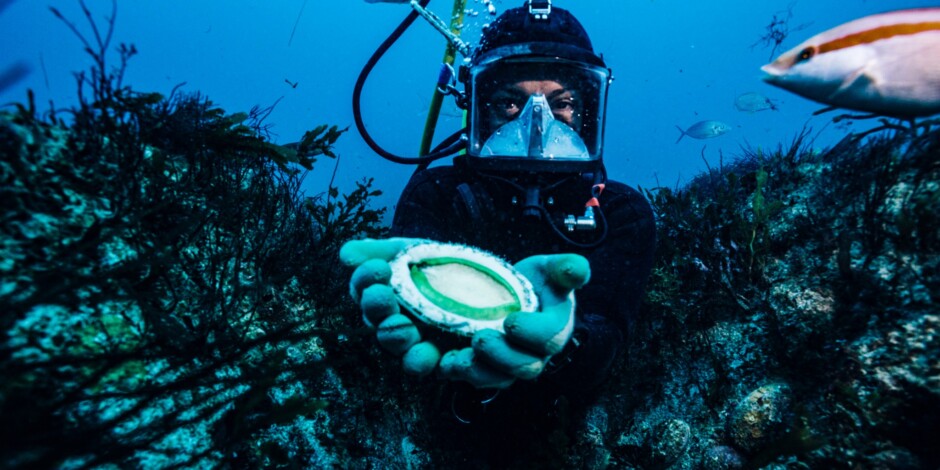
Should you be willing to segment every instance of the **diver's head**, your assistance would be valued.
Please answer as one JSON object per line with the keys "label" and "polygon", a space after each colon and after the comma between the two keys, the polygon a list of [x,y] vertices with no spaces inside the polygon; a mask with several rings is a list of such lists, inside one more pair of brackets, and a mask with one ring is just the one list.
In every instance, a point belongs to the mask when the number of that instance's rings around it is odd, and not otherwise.
{"label": "diver's head", "polygon": [[480,44],[462,71],[462,77],[470,97],[468,154],[470,162],[484,168],[530,171],[586,171],[599,166],[602,156],[606,94],[611,75],[602,58],[595,53],[585,30],[568,11],[548,5],[549,12],[534,10],[535,2],[530,0],[524,7],[507,10],[484,30]]}

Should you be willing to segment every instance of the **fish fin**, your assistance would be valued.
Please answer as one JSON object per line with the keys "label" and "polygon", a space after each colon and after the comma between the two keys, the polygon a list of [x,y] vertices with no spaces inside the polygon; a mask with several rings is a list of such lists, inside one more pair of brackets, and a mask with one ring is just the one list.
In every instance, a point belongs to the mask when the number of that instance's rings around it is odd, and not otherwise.
{"label": "fish fin", "polygon": [[838,89],[833,93],[832,97],[838,97],[843,95],[852,96],[866,95],[871,93],[872,89],[877,89],[879,81],[879,77],[873,73],[873,64],[869,63],[847,76]]}
{"label": "fish fin", "polygon": [[675,143],[677,143],[687,134],[682,128],[677,125],[675,127],[681,132],[680,136],[676,141]]}

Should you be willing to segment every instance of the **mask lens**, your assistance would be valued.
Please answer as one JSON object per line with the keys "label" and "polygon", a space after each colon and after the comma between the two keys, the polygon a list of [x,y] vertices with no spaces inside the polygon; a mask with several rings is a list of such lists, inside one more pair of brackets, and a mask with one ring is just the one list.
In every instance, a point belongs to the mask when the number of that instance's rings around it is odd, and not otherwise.
{"label": "mask lens", "polygon": [[499,60],[477,66],[471,72],[472,89],[469,155],[494,158],[504,157],[555,160],[594,160],[600,158],[603,124],[603,113],[609,73],[605,68],[574,62],[543,58],[524,58]]}

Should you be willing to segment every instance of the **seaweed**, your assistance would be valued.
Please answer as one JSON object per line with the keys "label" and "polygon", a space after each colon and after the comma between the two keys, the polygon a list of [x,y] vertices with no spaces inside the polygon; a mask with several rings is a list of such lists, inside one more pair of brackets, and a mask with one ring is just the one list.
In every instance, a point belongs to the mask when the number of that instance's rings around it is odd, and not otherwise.
{"label": "seaweed", "polygon": [[[610,388],[620,399],[620,445],[613,453],[625,464],[643,467],[657,464],[635,451],[640,442],[654,444],[666,437],[656,433],[658,424],[680,417],[691,425],[694,443],[674,468],[721,465],[751,468],[779,465],[793,468],[932,467],[939,462],[936,451],[917,436],[935,433],[937,387],[929,385],[936,374],[927,365],[938,355],[936,292],[940,292],[937,225],[940,131],[892,128],[878,134],[851,134],[830,149],[815,149],[806,128],[789,144],[773,151],[746,149],[734,160],[707,171],[682,188],[657,188],[645,191],[657,216],[659,246],[648,294],[628,356]],[[740,415],[742,400],[766,384],[784,384],[790,391],[752,404],[780,409],[780,420],[763,419],[759,413]],[[744,429],[779,437],[761,441]]]}
{"label": "seaweed", "polygon": [[781,11],[774,13],[771,20],[765,28],[766,34],[761,37],[751,46],[752,48],[760,44],[766,47],[770,46],[769,60],[773,60],[775,54],[778,47],[789,37],[790,33],[799,31],[808,27],[810,23],[799,25],[791,28],[790,22],[793,17],[793,9],[796,3],[796,1],[789,3],[785,11]]}
{"label": "seaweed", "polygon": [[333,146],[344,131],[323,125],[306,134],[299,149],[270,143],[260,122],[265,113],[228,113],[200,94],[138,92],[123,82],[124,70],[137,51],[131,44],[116,47],[120,65],[112,69],[108,60],[116,7],[105,30],[100,31],[85,3],[80,2],[94,36],[89,42],[75,25],[53,10],[80,38],[92,60],[91,70],[76,75],[79,100],[75,108],[38,114],[32,100],[0,115],[2,224],[0,233],[0,324],[4,337],[0,347],[0,413],[16,425],[0,431],[0,461],[5,468],[204,465],[243,452],[246,465],[259,466],[276,447],[257,448],[278,425],[311,419],[336,403],[328,371],[337,364],[323,346],[355,332],[335,316],[351,311],[333,268],[336,251],[345,239],[379,233],[382,210],[369,208],[375,192],[365,183],[346,196],[333,187],[330,202],[307,198],[299,191],[305,171],[311,171],[319,155],[336,158]]}

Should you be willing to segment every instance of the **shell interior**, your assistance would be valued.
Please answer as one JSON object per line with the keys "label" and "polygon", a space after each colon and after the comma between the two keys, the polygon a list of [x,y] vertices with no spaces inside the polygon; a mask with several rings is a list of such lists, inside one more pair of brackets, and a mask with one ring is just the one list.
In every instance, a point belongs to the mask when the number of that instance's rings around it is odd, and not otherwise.
{"label": "shell interior", "polygon": [[481,329],[488,328],[503,331],[502,322],[505,317],[514,311],[536,311],[537,300],[530,282],[502,259],[477,249],[461,245],[428,242],[415,245],[405,250],[390,262],[392,269],[392,285],[403,307],[419,320],[436,327],[468,336]]}

